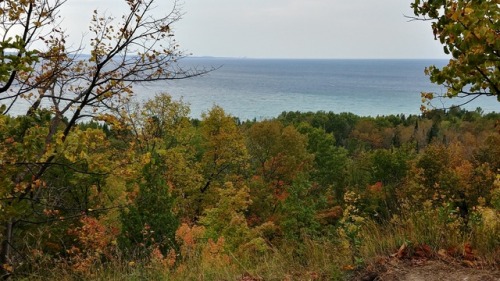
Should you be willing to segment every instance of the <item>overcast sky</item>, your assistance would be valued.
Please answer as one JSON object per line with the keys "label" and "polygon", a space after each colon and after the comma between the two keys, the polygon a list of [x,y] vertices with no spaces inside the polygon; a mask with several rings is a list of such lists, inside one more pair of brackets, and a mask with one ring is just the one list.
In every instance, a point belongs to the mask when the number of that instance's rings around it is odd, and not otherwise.
{"label": "overcast sky", "polygon": [[[197,56],[241,57],[264,58],[445,58],[440,43],[434,40],[429,22],[409,22],[403,15],[412,15],[410,4],[411,0],[383,0],[379,1],[367,0],[184,0],[182,5],[183,17],[174,27],[176,37],[182,49]],[[64,26],[73,37],[77,37],[88,30],[88,23],[94,9],[118,16],[120,11],[126,11],[125,0],[68,0],[62,14],[65,19]],[[169,11],[171,0],[158,0],[157,12]]]}

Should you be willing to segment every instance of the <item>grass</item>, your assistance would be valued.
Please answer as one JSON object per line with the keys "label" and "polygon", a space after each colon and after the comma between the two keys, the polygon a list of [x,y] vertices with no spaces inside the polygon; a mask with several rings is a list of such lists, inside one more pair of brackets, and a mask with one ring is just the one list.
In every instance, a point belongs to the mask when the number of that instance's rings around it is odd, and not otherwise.
{"label": "grass", "polygon": [[470,245],[475,259],[480,260],[487,264],[495,266],[500,263],[500,223],[496,220],[489,220],[488,224],[484,218],[478,218],[474,221],[470,220],[466,227],[462,220],[445,208],[425,208],[420,211],[406,214],[406,215],[381,224],[368,220],[364,225],[362,231],[362,240],[361,255],[367,259],[380,256],[386,256],[397,251],[401,245],[406,244],[410,252],[420,245],[429,245],[435,254],[442,249],[463,257],[467,254],[465,248]]}
{"label": "grass", "polygon": [[[217,256],[207,257],[200,252],[179,264],[173,269],[166,268],[160,264],[153,264],[149,261],[138,261],[132,264],[118,257],[113,261],[105,263],[96,263],[90,266],[86,272],[75,273],[69,266],[63,264],[55,266],[50,271],[45,268],[39,268],[28,275],[15,277],[20,280],[59,280],[63,281],[86,280],[134,281],[139,280],[220,280],[344,280],[352,274],[351,257],[334,242],[324,239],[317,240],[311,239],[305,239],[303,244],[284,244],[279,247],[273,247],[268,251],[260,255],[235,255],[225,252],[230,260],[225,260],[225,256]],[[220,262],[222,258],[225,262]]]}

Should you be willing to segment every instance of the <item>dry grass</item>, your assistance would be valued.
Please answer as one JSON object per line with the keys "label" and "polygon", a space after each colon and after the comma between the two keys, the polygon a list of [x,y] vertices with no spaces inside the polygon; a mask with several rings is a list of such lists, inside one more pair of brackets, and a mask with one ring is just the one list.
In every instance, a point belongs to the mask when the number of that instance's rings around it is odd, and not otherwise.
{"label": "dry grass", "polygon": [[363,227],[362,234],[362,240],[361,255],[368,260],[374,257],[385,256],[396,252],[403,244],[407,245],[410,252],[420,245],[428,245],[436,253],[445,249],[448,254],[481,261],[489,265],[496,266],[500,263],[499,257],[500,249],[500,224],[497,219],[492,223],[486,223],[484,219],[476,217],[476,221],[469,221],[466,228],[460,219],[449,215],[445,215],[446,210],[438,209],[426,209],[381,224],[368,220]]}
{"label": "dry grass", "polygon": [[[245,254],[236,255],[228,252],[224,252],[230,259],[226,259],[223,255],[208,258],[200,252],[177,264],[175,268],[170,269],[158,264],[153,264],[149,261],[141,262],[128,262],[118,257],[115,261],[90,266],[88,272],[77,273],[62,265],[56,266],[50,270],[41,269],[26,276],[19,276],[15,279],[24,280],[60,280],[64,281],[81,280],[109,280],[113,281],[138,280],[267,280],[343,280],[352,273],[351,256],[331,241],[306,239],[303,244],[289,244],[271,248],[261,255]],[[225,260],[216,260],[220,258]]]}

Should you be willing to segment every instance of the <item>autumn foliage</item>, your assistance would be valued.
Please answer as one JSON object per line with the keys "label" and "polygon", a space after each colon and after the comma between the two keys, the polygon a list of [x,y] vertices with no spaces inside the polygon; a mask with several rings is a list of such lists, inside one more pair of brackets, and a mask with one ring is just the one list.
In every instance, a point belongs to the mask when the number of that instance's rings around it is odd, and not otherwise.
{"label": "autumn foliage", "polygon": [[[500,244],[497,240],[499,208],[499,135],[495,127],[498,115],[460,110],[435,112],[427,116],[357,117],[342,139],[334,139],[335,125],[344,129],[348,126],[328,123],[329,118],[341,119],[346,115],[326,113],[285,113],[273,120],[240,123],[216,106],[199,120],[188,119],[186,106],[166,95],[157,95],[154,102],[136,106],[137,110],[115,117],[122,125],[105,127],[96,123],[80,123],[69,137],[76,140],[64,144],[60,162],[73,163],[73,168],[55,167],[31,183],[46,194],[46,204],[31,210],[31,218],[40,223],[19,225],[15,233],[19,253],[36,252],[34,261],[43,264],[52,259],[51,265],[79,275],[93,274],[91,268],[121,262],[131,270],[140,266],[171,276],[189,276],[189,268],[196,267],[208,274],[218,274],[219,270],[241,271],[242,262],[258,262],[259,258],[292,246],[291,254],[297,257],[309,255],[310,243],[328,243],[347,258],[339,262],[336,271],[347,273],[364,263],[367,255],[381,254],[379,249],[371,253],[373,245],[370,234],[392,229],[402,232],[408,231],[406,238],[390,246],[379,246],[389,254],[404,244],[411,255],[440,256],[469,260],[472,264],[496,264]],[[9,167],[7,161],[20,140],[10,133],[27,121],[18,117],[2,116],[2,157],[6,173]],[[41,141],[37,134],[45,129],[42,121],[33,120],[22,145],[34,146]],[[14,254],[4,268],[16,274],[27,265],[22,255]],[[27,205],[3,206],[2,216],[29,210]],[[47,186],[74,186],[71,190],[52,198]],[[325,119],[324,124],[314,123],[315,118]],[[468,250],[464,254],[457,250],[464,247]],[[149,118],[147,112],[158,113]],[[367,138],[360,138],[365,129]],[[393,140],[385,135],[391,131]],[[376,232],[368,229],[380,226]]]}
{"label": "autumn foliage", "polygon": [[[133,279],[172,280],[328,280],[345,278],[377,256],[395,255],[397,259],[439,257],[444,260],[459,261],[471,267],[496,267],[500,261],[500,147],[499,114],[457,109],[425,111],[422,115],[363,117],[348,113],[318,112],[285,112],[270,120],[242,121],[228,114],[220,106],[214,106],[198,120],[189,117],[189,106],[163,93],[141,103],[133,101],[134,84],[186,78],[205,73],[180,68],[176,61],[184,55],[179,50],[169,26],[181,17],[176,5],[162,18],[151,12],[155,1],[124,0],[130,11],[120,18],[107,17],[95,10],[90,26],[90,56],[84,56],[79,48],[71,49],[57,20],[57,13],[64,1],[27,0],[22,1],[0,1],[0,15],[7,40],[0,45],[0,103],[0,232],[0,271],[3,278],[47,279],[117,279],[116,275]],[[485,8],[498,9],[490,0],[477,4],[449,1],[451,6],[444,16],[435,15],[443,5],[415,2],[415,14],[463,21],[474,34],[456,38],[449,25],[435,26],[436,33],[455,58],[449,63],[457,70],[428,68],[431,78],[449,87],[448,96],[464,91],[464,81],[483,94],[498,95],[495,82],[481,81],[497,72],[483,52],[498,46],[491,29],[478,27],[470,18]],[[24,114],[12,114],[11,110],[20,98],[29,102]],[[15,36],[13,26],[24,27],[23,36]],[[476,32],[486,39],[486,45],[477,44]],[[474,80],[462,80],[465,72],[474,74]],[[6,54],[6,49],[16,49],[16,55]],[[44,47],[34,50],[35,41]],[[486,75],[479,75],[484,70],[493,71]],[[471,50],[460,49],[470,43]]]}

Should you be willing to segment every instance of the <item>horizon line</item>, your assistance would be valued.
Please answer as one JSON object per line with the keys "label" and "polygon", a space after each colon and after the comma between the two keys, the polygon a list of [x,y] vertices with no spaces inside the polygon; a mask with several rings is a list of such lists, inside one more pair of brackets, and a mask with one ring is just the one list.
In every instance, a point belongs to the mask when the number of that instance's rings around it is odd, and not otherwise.
{"label": "horizon line", "polygon": [[[398,57],[391,58],[389,57],[263,57],[241,56],[221,56],[203,55],[185,54],[183,57],[181,54],[180,58],[195,58],[218,59],[237,59],[260,60],[448,60],[451,58],[439,57],[424,57],[420,58]],[[81,53],[77,56],[90,56],[90,54],[85,53]]]}
{"label": "horizon line", "polygon": [[358,58],[354,57],[349,58],[333,57],[310,57],[312,58],[306,57],[261,57],[239,56],[221,56],[199,55],[187,55],[183,58],[196,58],[219,59],[246,59],[253,60],[251,59],[262,60],[267,60],[265,59],[273,60],[449,60],[450,58],[437,57],[431,58],[433,57],[421,58],[407,58],[403,57],[393,58],[385,58],[367,57],[363,58],[363,57]]}

